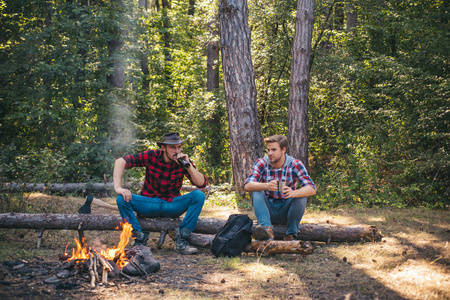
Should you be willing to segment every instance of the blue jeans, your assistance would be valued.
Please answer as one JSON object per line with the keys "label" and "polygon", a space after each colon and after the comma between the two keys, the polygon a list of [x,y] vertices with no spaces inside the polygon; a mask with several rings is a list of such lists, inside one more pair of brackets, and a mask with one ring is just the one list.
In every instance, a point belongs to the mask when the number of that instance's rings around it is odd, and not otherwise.
{"label": "blue jeans", "polygon": [[189,193],[173,198],[172,203],[158,198],[152,198],[140,195],[132,194],[132,198],[129,202],[125,202],[122,195],[119,195],[116,200],[121,217],[132,225],[134,231],[142,231],[139,223],[135,214],[135,212],[145,217],[161,217],[176,218],[187,212],[179,227],[181,229],[186,227],[192,232],[195,228],[205,200],[205,195],[201,190],[196,190]]}
{"label": "blue jeans", "polygon": [[305,211],[307,199],[306,197],[298,198],[292,198],[284,199],[284,201],[280,200],[268,199],[264,191],[251,192],[251,198],[254,211],[256,217],[259,225],[266,227],[267,226],[272,227],[272,224],[280,224],[287,225],[286,235],[291,234],[297,235],[299,225]]}

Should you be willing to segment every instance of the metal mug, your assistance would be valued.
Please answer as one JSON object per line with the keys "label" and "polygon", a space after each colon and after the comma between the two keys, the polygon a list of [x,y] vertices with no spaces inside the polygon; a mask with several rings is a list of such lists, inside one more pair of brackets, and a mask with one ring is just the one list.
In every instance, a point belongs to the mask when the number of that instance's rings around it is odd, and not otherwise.
{"label": "metal mug", "polygon": [[278,181],[278,191],[280,191],[280,193],[285,186],[286,184],[286,182],[282,181]]}

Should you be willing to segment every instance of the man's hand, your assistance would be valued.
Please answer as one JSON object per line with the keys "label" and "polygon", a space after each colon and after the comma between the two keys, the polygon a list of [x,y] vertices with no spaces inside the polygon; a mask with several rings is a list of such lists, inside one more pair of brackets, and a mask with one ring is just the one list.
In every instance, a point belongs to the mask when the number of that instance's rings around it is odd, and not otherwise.
{"label": "man's hand", "polygon": [[125,202],[129,202],[132,198],[132,195],[130,190],[121,188],[115,188],[116,193],[117,193],[123,196]]}
{"label": "man's hand", "polygon": [[284,186],[282,190],[282,192],[283,198],[287,199],[289,198],[293,198],[294,196],[294,192],[296,191],[292,190],[289,186]]}
{"label": "man's hand", "polygon": [[296,198],[313,196],[316,194],[316,190],[311,186],[307,185],[297,190],[292,190],[289,186],[285,186],[282,190],[283,198],[287,199],[290,198]]}
{"label": "man's hand", "polygon": [[[177,154],[176,159],[178,164],[179,163],[180,165],[179,160],[181,158],[188,163],[189,163],[189,167],[190,166],[190,162],[189,158],[187,154],[179,153],[181,154]],[[185,167],[188,168],[188,166]]]}
{"label": "man's hand", "polygon": [[270,181],[267,185],[267,189],[270,191],[274,192],[278,190],[278,182],[277,180],[274,180]]}

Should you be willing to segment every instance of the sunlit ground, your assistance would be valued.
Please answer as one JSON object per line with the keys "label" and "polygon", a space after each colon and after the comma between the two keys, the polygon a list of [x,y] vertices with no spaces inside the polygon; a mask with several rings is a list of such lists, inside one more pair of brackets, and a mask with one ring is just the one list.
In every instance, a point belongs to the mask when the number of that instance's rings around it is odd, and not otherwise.
{"label": "sunlit ground", "polygon": [[[328,211],[316,211],[307,209],[302,223],[353,225],[361,224],[374,225],[383,235],[382,241],[373,243],[332,243],[328,246],[324,243],[316,243],[317,247],[313,254],[306,256],[284,254],[267,257],[248,255],[232,259],[215,259],[207,250],[203,250],[204,255],[196,257],[203,261],[182,268],[193,268],[200,272],[202,280],[192,284],[192,290],[183,290],[176,286],[164,286],[149,282],[145,288],[150,292],[153,288],[164,289],[164,299],[211,299],[219,297],[226,299],[259,299],[263,298],[288,299],[336,299],[351,294],[359,298],[380,299],[450,299],[450,245],[450,215],[448,211],[437,211],[422,209],[352,209],[345,208]],[[49,231],[44,234],[43,249],[35,250],[36,232],[32,231],[0,229],[1,244],[0,249],[0,260],[18,259],[22,257],[49,256],[60,253],[67,243],[78,235],[73,231]],[[48,196],[36,193],[27,198],[28,204],[37,212],[75,213],[84,202],[84,198]],[[239,210],[233,202],[228,206],[224,205],[229,199],[216,195],[206,203],[201,217],[227,219],[231,213],[246,213],[254,219],[253,211]],[[89,232],[91,244],[103,244],[116,245],[119,240],[119,232]],[[114,295],[114,299],[148,299],[149,293],[135,293],[130,290],[118,290]],[[164,245],[163,249],[155,251],[155,256],[160,257],[173,255],[171,245]],[[93,207],[93,213],[117,213],[106,209]],[[106,202],[114,204],[115,198],[104,198]]]}

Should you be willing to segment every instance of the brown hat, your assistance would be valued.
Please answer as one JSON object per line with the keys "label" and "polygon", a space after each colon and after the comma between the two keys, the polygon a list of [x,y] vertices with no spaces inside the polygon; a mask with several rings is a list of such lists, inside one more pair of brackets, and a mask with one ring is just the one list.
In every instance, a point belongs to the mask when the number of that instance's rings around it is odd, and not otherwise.
{"label": "brown hat", "polygon": [[160,148],[162,144],[166,145],[177,145],[182,143],[186,141],[187,140],[181,140],[178,132],[171,132],[173,133],[168,133],[163,136],[163,141],[161,142],[157,142],[157,144]]}

